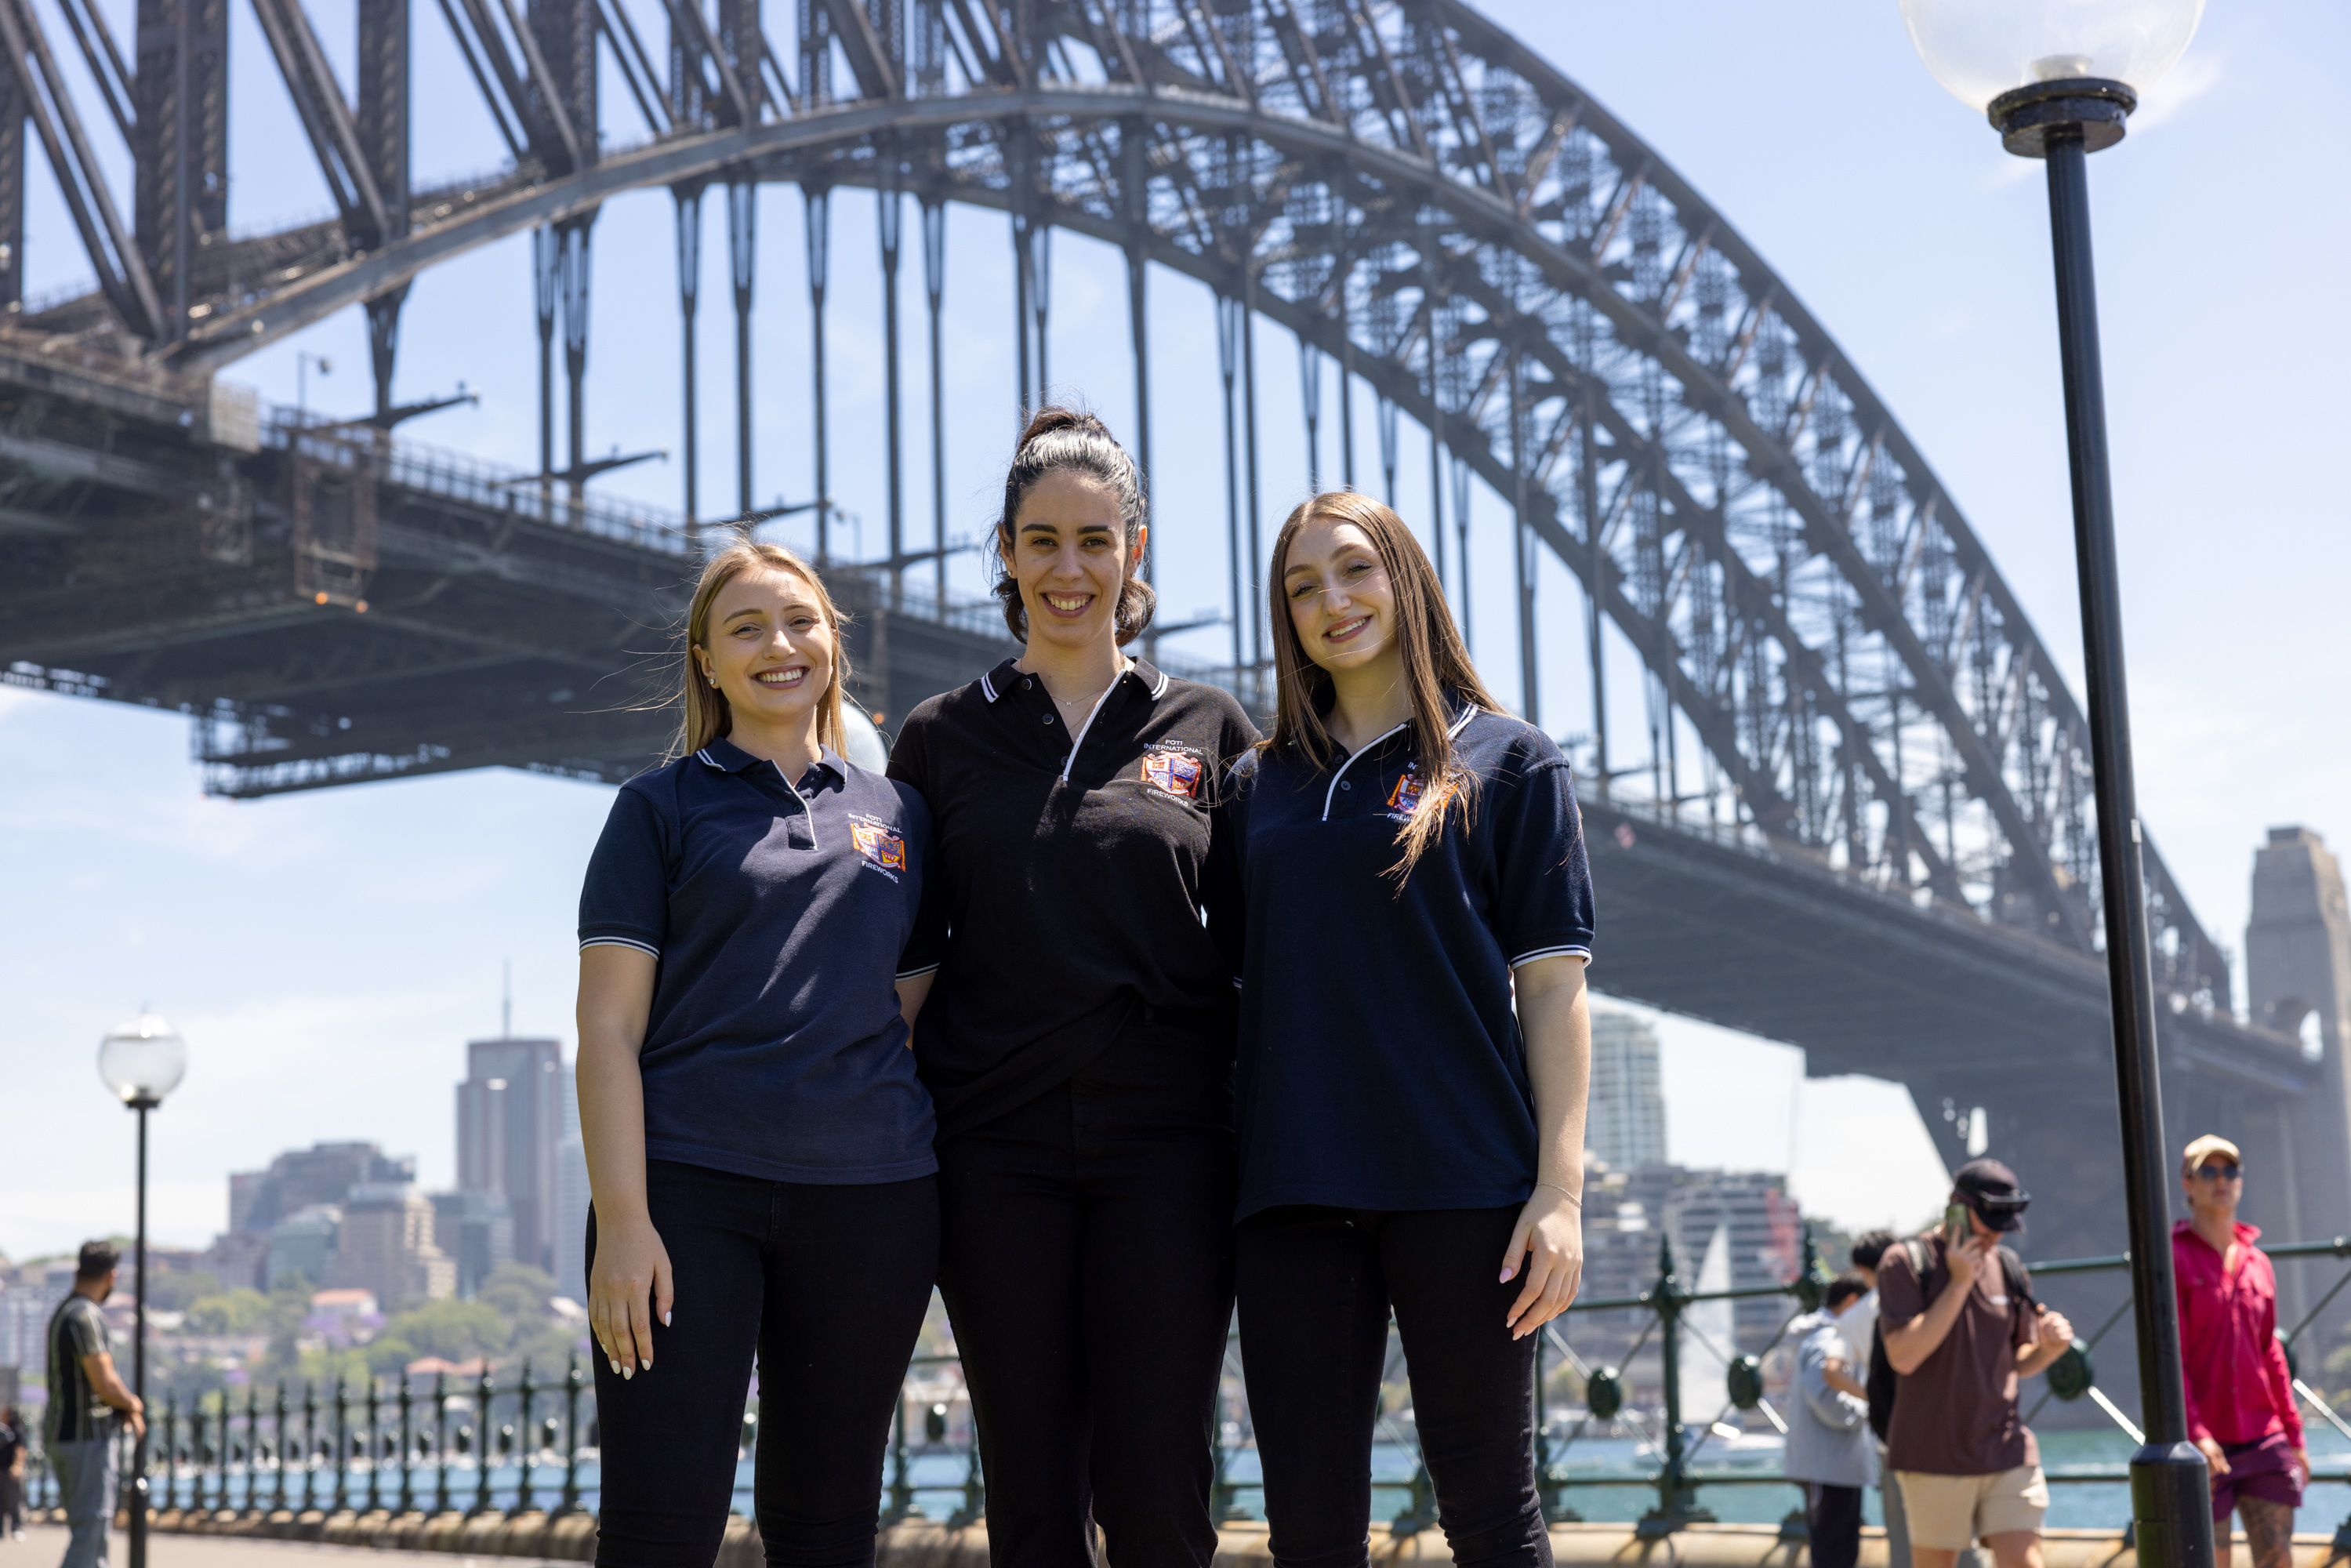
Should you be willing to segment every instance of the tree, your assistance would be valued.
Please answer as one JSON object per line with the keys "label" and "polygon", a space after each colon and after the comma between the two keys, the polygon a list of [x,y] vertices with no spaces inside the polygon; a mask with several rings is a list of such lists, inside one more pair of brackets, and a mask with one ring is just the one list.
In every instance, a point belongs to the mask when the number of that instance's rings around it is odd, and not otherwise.
{"label": "tree", "polygon": [[186,1309],[188,1326],[200,1334],[226,1335],[265,1333],[272,1327],[273,1305],[271,1299],[249,1288],[209,1294],[192,1301]]}
{"label": "tree", "polygon": [[[506,1317],[487,1301],[466,1301],[445,1300],[423,1303],[392,1316],[386,1323],[379,1344],[393,1340],[413,1348],[400,1364],[421,1356],[435,1356],[454,1362],[501,1355],[512,1342],[515,1329]],[[381,1367],[381,1357],[370,1357]]]}

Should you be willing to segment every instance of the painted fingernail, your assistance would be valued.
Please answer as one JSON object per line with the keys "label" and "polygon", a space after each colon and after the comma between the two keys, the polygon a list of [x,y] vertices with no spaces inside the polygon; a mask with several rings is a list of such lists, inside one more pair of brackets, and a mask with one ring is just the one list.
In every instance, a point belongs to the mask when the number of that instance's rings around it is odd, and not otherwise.
{"label": "painted fingernail", "polygon": [[642,1369],[649,1371],[653,1364],[649,1358],[641,1358],[641,1365]]}
{"label": "painted fingernail", "polygon": [[622,1368],[617,1357],[611,1357],[611,1370],[615,1375],[622,1375]]}
{"label": "painted fingernail", "polygon": [[672,1320],[672,1314],[666,1311],[663,1315],[662,1321],[665,1327],[670,1326]]}
{"label": "painted fingernail", "polygon": [[1499,1282],[1507,1283],[1513,1278],[1515,1271],[1514,1268],[1506,1268],[1500,1271]]}
{"label": "painted fingernail", "polygon": [[632,1378],[634,1368],[623,1366],[621,1370],[621,1374],[625,1381]]}

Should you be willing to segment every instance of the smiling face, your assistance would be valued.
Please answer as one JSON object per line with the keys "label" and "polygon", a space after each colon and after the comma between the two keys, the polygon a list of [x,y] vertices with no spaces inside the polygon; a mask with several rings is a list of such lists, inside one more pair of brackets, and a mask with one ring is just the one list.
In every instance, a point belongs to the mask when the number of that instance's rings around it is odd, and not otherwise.
{"label": "smiling face", "polygon": [[1005,570],[1019,585],[1032,646],[1040,642],[1072,650],[1103,640],[1115,641],[1117,606],[1126,576],[1139,566],[1148,530],[1138,526],[1132,549],[1123,547],[1123,519],[1118,496],[1110,486],[1083,474],[1061,468],[1044,475],[1025,493],[1008,540],[999,540]]}
{"label": "smiling face", "polygon": [[1309,660],[1335,675],[1364,670],[1384,662],[1400,664],[1395,590],[1389,573],[1366,530],[1353,521],[1316,516],[1301,526],[1291,540],[1283,564],[1282,591],[1291,624]]}
{"label": "smiling face", "polygon": [[695,644],[693,657],[701,679],[714,683],[728,702],[736,723],[778,733],[795,733],[815,723],[837,663],[835,637],[817,594],[799,575],[771,567],[754,567],[738,573],[718,590],[710,605],[705,641]]}

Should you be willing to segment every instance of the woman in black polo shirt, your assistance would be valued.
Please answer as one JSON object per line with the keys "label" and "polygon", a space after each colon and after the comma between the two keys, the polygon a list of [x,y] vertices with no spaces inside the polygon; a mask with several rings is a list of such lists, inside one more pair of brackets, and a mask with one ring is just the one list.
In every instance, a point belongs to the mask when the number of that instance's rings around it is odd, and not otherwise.
{"label": "woman in black polo shirt", "polygon": [[892,753],[891,776],[918,787],[935,816],[935,864],[950,933],[915,1053],[939,1116],[942,1285],[975,1406],[987,1478],[991,1560],[1019,1568],[1092,1568],[1091,1516],[1119,1568],[1204,1568],[1213,1556],[1211,1423],[1230,1310],[1232,963],[1214,937],[1228,911],[1211,828],[1216,780],[1257,736],[1238,704],[1221,690],[1175,679],[1120,652],[1148,623],[1153,597],[1135,575],[1147,543],[1139,476],[1127,455],[1093,417],[1047,408],[1028,425],[1008,476],[998,537],[1001,600],[1024,654],[913,710]]}
{"label": "woman in black polo shirt", "polygon": [[581,900],[578,1096],[593,1197],[587,1265],[603,1460],[598,1563],[658,1565],[711,1562],[722,1540],[756,1353],[761,1407],[754,1503],[771,1562],[872,1562],[884,1441],[933,1285],[937,1219],[932,1111],[905,1045],[936,958],[922,911],[930,820],[918,795],[842,758],[841,620],[818,576],[787,549],[745,540],[710,558],[690,605],[679,757],[622,787],[589,866]]}
{"label": "woman in black polo shirt", "polygon": [[1582,986],[1594,918],[1579,819],[1565,759],[1548,737],[1501,711],[1472,669],[1426,555],[1391,510],[1343,491],[1315,497],[1284,523],[1270,560],[1280,705],[1271,738],[1236,768],[1228,807],[1247,912],[1239,1031],[1241,1166],[1236,1263],[1244,1360],[1278,1563],[1365,1562],[1371,1444],[1391,1310],[1408,1361],[1417,1432],[1453,1555],[1464,1563],[1550,1563],[1533,1472],[1533,1334],[1573,1299],[1582,1270],[1580,1212],[1590,1025]]}

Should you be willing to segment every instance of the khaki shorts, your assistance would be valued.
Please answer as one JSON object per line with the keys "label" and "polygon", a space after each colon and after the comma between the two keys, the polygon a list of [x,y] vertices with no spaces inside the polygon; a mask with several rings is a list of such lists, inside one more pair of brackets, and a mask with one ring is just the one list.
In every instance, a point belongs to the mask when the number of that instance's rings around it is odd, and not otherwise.
{"label": "khaki shorts", "polygon": [[2049,1504],[2048,1486],[2039,1465],[2026,1465],[1990,1475],[1955,1476],[1902,1471],[1896,1472],[1912,1546],[1942,1551],[1965,1551],[1976,1539],[2013,1532],[2039,1532]]}

